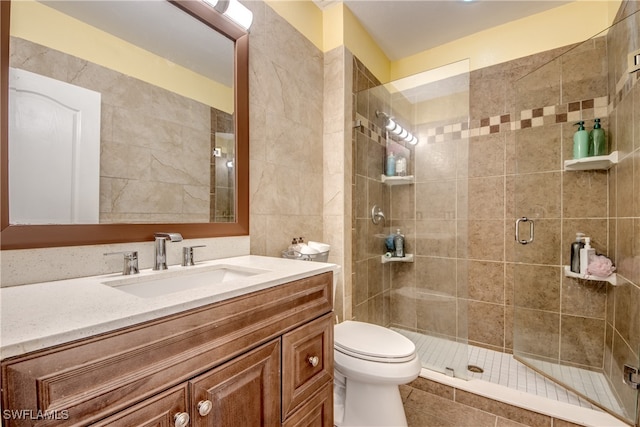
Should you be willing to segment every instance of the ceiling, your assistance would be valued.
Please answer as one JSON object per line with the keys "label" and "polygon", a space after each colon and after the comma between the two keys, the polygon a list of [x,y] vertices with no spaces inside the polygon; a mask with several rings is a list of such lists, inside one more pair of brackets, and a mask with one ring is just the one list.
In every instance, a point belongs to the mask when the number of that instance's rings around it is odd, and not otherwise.
{"label": "ceiling", "polygon": [[[571,2],[569,1],[543,0],[476,0],[472,1],[452,0],[344,0],[345,4],[355,15],[390,60],[394,61],[478,32],[490,28],[553,8]],[[334,0],[314,0],[318,6],[322,8],[334,3]]]}

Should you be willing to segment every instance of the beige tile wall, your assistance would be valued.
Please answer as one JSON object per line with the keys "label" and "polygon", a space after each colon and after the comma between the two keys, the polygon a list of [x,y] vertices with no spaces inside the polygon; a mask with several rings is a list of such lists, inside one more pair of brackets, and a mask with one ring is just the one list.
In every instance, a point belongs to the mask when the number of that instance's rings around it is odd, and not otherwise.
{"label": "beige tile wall", "polygon": [[245,2],[254,14],[249,46],[250,140],[250,218],[251,254],[281,256],[281,251],[286,249],[294,237],[304,236],[307,240],[323,241],[323,193],[324,166],[323,157],[323,118],[324,54],[265,3],[257,2]]}
{"label": "beige tile wall", "polygon": [[352,186],[352,166],[353,162],[351,146],[352,113],[352,69],[353,57],[347,49],[342,46],[325,53],[324,72],[324,138],[323,151],[324,169],[323,192],[323,218],[324,230],[323,241],[332,245],[329,260],[341,266],[342,270],[337,281],[334,310],[340,321],[352,317],[352,295],[351,291],[352,261],[352,207],[353,203]]}
{"label": "beige tile wall", "polygon": [[307,240],[323,241],[331,245],[329,261],[342,266],[336,285],[335,312],[342,319],[351,317],[351,286],[344,286],[351,281],[351,153],[348,149],[351,137],[351,54],[342,47],[324,54],[265,3],[257,2],[245,2],[255,15],[251,29],[249,50],[250,78],[250,218],[251,254],[281,257],[281,251],[287,248],[293,238],[303,236]]}
{"label": "beige tile wall", "polygon": [[352,166],[352,244],[352,315],[355,319],[388,326],[390,319],[390,264],[381,264],[380,257],[384,252],[384,240],[381,236],[389,234],[390,228],[388,221],[383,221],[376,225],[371,221],[371,209],[374,204],[380,207],[389,220],[391,215],[390,194],[388,188],[381,181],[381,177],[386,148],[385,143],[376,132],[372,132],[370,124],[380,123],[375,114],[376,110],[388,111],[390,96],[375,77],[357,58],[353,57],[352,70],[353,121],[360,120],[363,126],[353,127],[351,147],[353,161]]}

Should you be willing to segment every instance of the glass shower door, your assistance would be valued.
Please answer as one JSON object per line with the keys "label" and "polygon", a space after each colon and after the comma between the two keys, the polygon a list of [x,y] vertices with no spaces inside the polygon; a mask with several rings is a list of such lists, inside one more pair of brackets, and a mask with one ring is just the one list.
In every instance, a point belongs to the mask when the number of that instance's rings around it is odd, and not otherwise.
{"label": "glass shower door", "polygon": [[[638,367],[640,334],[636,307],[640,300],[640,286],[618,274],[616,286],[606,281],[596,281],[565,275],[565,269],[570,263],[570,246],[579,231],[589,237],[597,253],[610,257],[618,263],[618,272],[622,273],[626,242],[633,234],[629,221],[617,202],[624,185],[624,160],[610,170],[565,170],[565,161],[573,158],[574,123],[584,120],[591,130],[595,118],[601,118],[608,132],[614,125],[619,134],[626,125],[628,103],[623,99],[631,93],[608,93],[612,79],[611,72],[620,62],[613,57],[621,52],[620,41],[634,38],[624,32],[634,27],[623,22],[581,45],[577,46],[515,82],[515,124],[513,148],[513,174],[507,178],[507,197],[511,199],[506,218],[514,232],[506,237],[506,256],[513,279],[513,356],[529,367],[576,393],[592,404],[631,424],[638,423],[638,391],[622,382],[624,363]],[[610,140],[612,151],[623,141]],[[610,120],[611,106],[618,121]],[[616,73],[615,79],[625,79],[625,74]]]}
{"label": "glass shower door", "polygon": [[466,209],[469,103],[469,62],[465,60],[422,73],[384,85],[390,100],[390,114],[409,124],[412,131],[420,140],[411,150],[410,167],[411,185],[388,185],[390,204],[390,232],[400,229],[407,234],[408,252],[413,255],[413,263],[388,263],[390,282],[391,326],[414,341],[424,368],[460,378],[467,378],[468,353],[467,336],[467,301],[459,290],[466,287],[466,279],[460,271],[459,265],[466,261]]}

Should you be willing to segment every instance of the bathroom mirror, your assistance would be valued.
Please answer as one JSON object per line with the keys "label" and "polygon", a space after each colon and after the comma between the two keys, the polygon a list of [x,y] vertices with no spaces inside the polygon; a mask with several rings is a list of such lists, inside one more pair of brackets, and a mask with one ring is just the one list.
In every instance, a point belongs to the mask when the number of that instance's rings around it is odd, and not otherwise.
{"label": "bathroom mirror", "polygon": [[[155,231],[179,232],[186,238],[248,235],[248,33],[201,1],[178,1],[152,0],[124,2],[117,8],[108,2],[72,1],[34,2],[1,2],[1,141],[1,249],[13,249],[95,244],[150,240]],[[40,59],[32,60],[34,52],[57,62],[48,66],[50,77],[98,91],[102,96],[100,119],[100,224],[51,222],[21,224],[11,219],[9,135],[10,65],[24,65],[27,69]],[[78,10],[77,5],[103,5],[127,18],[112,26],[110,38],[126,39],[126,34],[137,34],[139,38],[135,43],[144,53],[143,59],[131,59],[126,48],[112,52],[112,57],[96,52],[97,60],[41,46],[31,40],[12,40],[14,35],[26,30],[17,21],[11,30],[10,16],[19,16],[20,8],[27,4],[47,13],[43,21],[56,24],[56,16],[72,13],[95,33],[107,32],[107,28],[94,28],[105,18],[91,22],[94,12]],[[220,49],[228,52],[227,77],[212,72],[214,66],[226,62],[210,47],[219,43],[214,37],[221,39]],[[124,11],[124,4],[160,6],[162,10]],[[70,43],[69,40],[55,41],[56,37],[64,39],[64,31],[49,35],[41,28],[46,43]],[[165,50],[171,40],[181,39],[184,44],[176,49],[182,58]],[[139,212],[117,211],[128,197],[129,206],[140,207]],[[149,23],[159,24],[160,32],[155,35],[144,27]],[[162,32],[170,36],[162,43],[154,43]],[[216,195],[221,196],[223,207],[215,210]],[[80,38],[77,31],[68,33],[77,39],[90,38],[89,32]],[[31,49],[29,54],[21,56],[16,47]],[[147,208],[154,203],[163,209],[151,212]],[[192,87],[194,81],[204,81],[209,85]],[[127,195],[121,190],[128,185],[134,189]],[[158,13],[164,17],[168,13],[173,14],[163,23]],[[164,110],[164,104],[171,104],[174,110]],[[92,41],[88,55],[98,44]],[[132,175],[142,169],[143,178]],[[96,14],[104,18],[106,10]],[[161,147],[159,151],[153,151],[153,145]],[[67,71],[60,64],[71,65]],[[159,124],[151,119],[165,119]],[[222,92],[222,99],[213,99]],[[155,182],[148,177],[159,176]],[[133,39],[124,43],[134,45]]]}

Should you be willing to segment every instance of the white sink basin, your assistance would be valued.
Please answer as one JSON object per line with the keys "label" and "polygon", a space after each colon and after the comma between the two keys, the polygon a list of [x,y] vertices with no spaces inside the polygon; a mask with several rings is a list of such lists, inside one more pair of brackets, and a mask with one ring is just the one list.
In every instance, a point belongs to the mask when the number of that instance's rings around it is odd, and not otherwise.
{"label": "white sink basin", "polygon": [[269,272],[269,270],[257,269],[228,265],[215,265],[210,267],[194,268],[185,268],[180,271],[178,266],[171,270],[151,273],[147,275],[143,275],[101,282],[123,292],[145,298],[150,298],[196,288],[211,287],[227,282]]}

